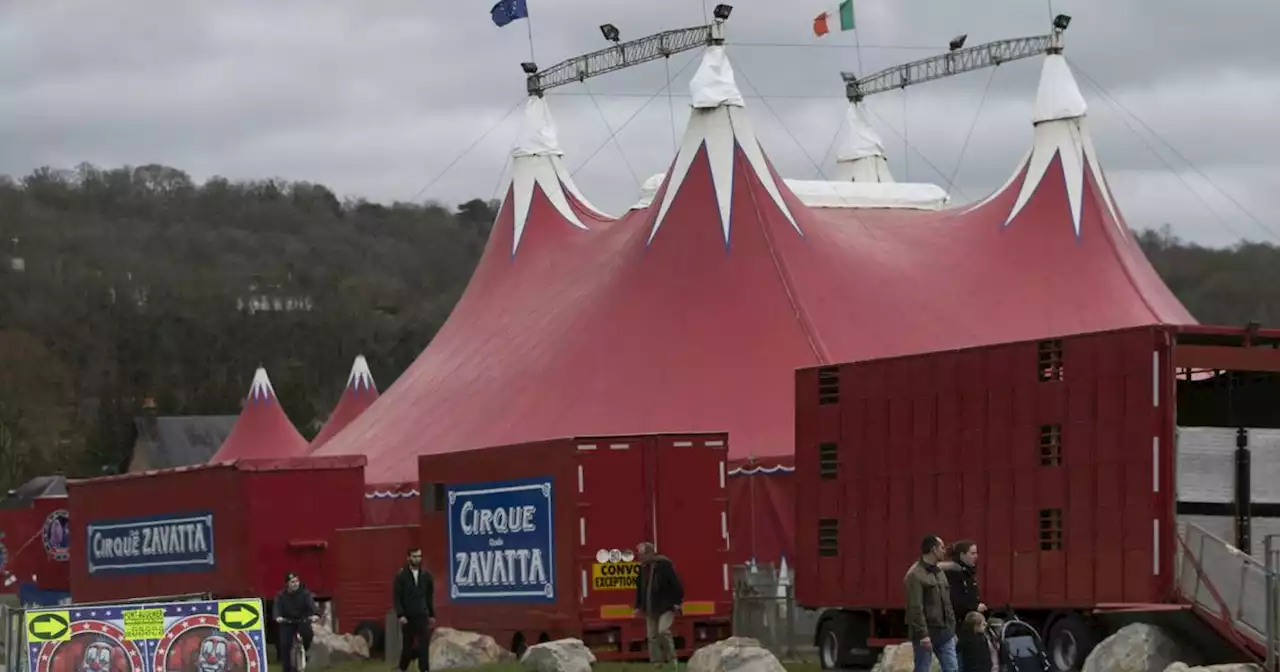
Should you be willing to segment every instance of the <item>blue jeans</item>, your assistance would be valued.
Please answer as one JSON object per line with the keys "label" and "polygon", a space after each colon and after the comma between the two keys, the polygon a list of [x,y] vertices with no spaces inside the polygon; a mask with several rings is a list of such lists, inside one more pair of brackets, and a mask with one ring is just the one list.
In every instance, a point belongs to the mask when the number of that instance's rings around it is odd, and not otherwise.
{"label": "blue jeans", "polygon": [[917,643],[913,642],[914,672],[929,672],[931,667],[932,659],[936,654],[942,672],[959,672],[955,636],[950,636],[943,641],[932,640],[932,649],[922,647]]}

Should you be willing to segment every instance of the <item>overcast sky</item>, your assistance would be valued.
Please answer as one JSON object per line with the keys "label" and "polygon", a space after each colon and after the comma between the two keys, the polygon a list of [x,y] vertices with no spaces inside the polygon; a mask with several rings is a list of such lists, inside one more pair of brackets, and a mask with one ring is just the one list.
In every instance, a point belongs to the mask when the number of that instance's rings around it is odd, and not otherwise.
{"label": "overcast sky", "polygon": [[[530,58],[524,21],[498,29],[489,20],[490,0],[0,0],[0,172],[17,176],[43,165],[71,168],[84,160],[104,167],[163,162],[201,179],[218,174],[234,179],[275,177],[323,183],[342,195],[381,201],[436,199],[447,203],[500,196],[525,87],[518,63]],[[1280,4],[1241,0],[1053,0],[1053,11],[1072,14],[1066,52],[1088,103],[1092,132],[1120,206],[1136,228],[1170,224],[1184,237],[1215,246],[1243,238],[1280,243],[1279,72],[1270,44],[1280,20]],[[941,51],[957,33],[969,33],[969,43],[1047,32],[1051,8],[1042,0],[856,0],[859,49],[851,33],[812,37],[812,19],[837,0],[739,0],[728,24],[729,54],[764,148],[785,177],[812,179],[831,172],[845,106],[839,70],[872,71]],[[1030,59],[867,99],[873,121],[885,139],[891,166],[900,181],[954,182],[953,199],[975,201],[1005,181],[1029,145],[1031,108],[1041,60]],[[549,96],[569,168],[589,199],[616,213],[634,201],[644,178],[666,169],[687,119],[688,85],[698,51],[671,57],[672,96],[659,95],[669,72],[661,61],[554,90]],[[714,0],[528,0],[536,60],[542,67],[605,45],[596,26],[612,21],[625,39],[702,23]],[[446,167],[489,130],[485,138],[445,172]]]}

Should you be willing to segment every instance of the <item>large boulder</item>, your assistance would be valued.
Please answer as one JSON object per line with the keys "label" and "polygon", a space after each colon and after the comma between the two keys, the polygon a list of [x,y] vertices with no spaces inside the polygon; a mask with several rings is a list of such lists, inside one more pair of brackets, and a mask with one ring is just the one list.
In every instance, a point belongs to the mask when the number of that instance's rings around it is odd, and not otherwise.
{"label": "large boulder", "polygon": [[785,672],[785,668],[771,652],[761,646],[758,640],[742,637],[731,637],[697,649],[688,662],[688,672]]}
{"label": "large boulder", "polygon": [[527,648],[520,661],[524,667],[537,672],[591,672],[593,663],[597,661],[595,656],[580,639],[569,638],[540,643]]}
{"label": "large boulder", "polygon": [[323,670],[337,663],[361,660],[367,660],[370,656],[368,644],[363,638],[350,634],[336,634],[320,623],[313,626],[314,637],[311,648],[308,653],[307,662],[308,669]]}
{"label": "large boulder", "polygon": [[[914,672],[914,649],[912,643],[904,643],[885,647],[876,665],[872,668],[872,672]],[[932,672],[941,672],[940,664],[936,656],[933,656],[930,670]]]}
{"label": "large boulder", "polygon": [[470,669],[514,660],[514,655],[497,644],[493,638],[487,635],[444,627],[438,627],[433,630],[429,651],[429,662],[432,670],[459,669]]}
{"label": "large boulder", "polygon": [[1133,623],[1122,628],[1101,642],[1088,656],[1083,667],[1083,672],[1163,672],[1172,664],[1184,658],[1183,652],[1177,643],[1158,627],[1142,623]]}

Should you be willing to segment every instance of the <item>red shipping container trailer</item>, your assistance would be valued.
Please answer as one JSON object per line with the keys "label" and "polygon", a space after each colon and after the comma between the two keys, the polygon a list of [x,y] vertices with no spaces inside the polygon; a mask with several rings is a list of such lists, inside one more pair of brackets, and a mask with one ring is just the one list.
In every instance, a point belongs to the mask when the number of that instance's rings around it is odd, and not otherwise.
{"label": "red shipping container trailer", "polygon": [[655,542],[660,553],[672,559],[686,591],[683,612],[671,629],[680,654],[730,635],[732,602],[729,583],[726,478],[727,438],[723,433],[561,439],[420,457],[423,561],[435,575],[438,620],[442,625],[486,633],[515,652],[537,642],[566,637],[579,637],[603,660],[646,658],[645,621],[633,616],[635,565],[613,551],[627,551],[646,539]]}
{"label": "red shipping container trailer", "polygon": [[335,632],[350,632],[364,637],[373,652],[382,651],[385,643],[385,618],[391,608],[392,580],[404,564],[407,552],[412,547],[421,545],[419,524],[336,529],[333,552],[335,580],[333,598]]}
{"label": "red shipping container trailer", "polygon": [[995,611],[1006,604],[1041,630],[1057,670],[1075,668],[1110,628],[1137,618],[1180,630],[1200,647],[1216,646],[1241,656],[1259,652],[1264,623],[1263,580],[1262,537],[1280,530],[1280,382],[1280,331],[1193,326],[1140,328],[804,369],[796,375],[796,596],[800,606],[823,610],[815,640],[826,668],[873,662],[878,648],[905,637],[903,579],[926,533],[978,542],[981,599]]}
{"label": "red shipping container trailer", "polygon": [[332,597],[334,564],[327,552],[336,528],[360,525],[362,518],[364,456],[243,460],[69,482],[69,505],[83,534],[84,550],[72,553],[71,590],[74,601],[105,601],[211,591],[216,597],[260,597],[270,602],[283,585],[285,572],[295,572],[319,598]]}
{"label": "red shipping container trailer", "polygon": [[61,476],[46,476],[37,478],[10,492],[0,503],[0,595],[17,595],[24,590],[49,595],[69,592],[70,525],[67,499]]}

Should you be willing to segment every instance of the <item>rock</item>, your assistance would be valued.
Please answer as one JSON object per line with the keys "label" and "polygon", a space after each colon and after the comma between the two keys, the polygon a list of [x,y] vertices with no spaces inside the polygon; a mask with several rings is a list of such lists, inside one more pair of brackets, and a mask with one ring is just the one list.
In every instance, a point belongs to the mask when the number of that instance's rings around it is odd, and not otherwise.
{"label": "rock", "polygon": [[773,654],[761,646],[759,640],[743,637],[732,637],[697,649],[688,662],[688,672],[785,672],[785,669]]}
{"label": "rock", "polygon": [[313,626],[314,636],[311,648],[308,653],[307,664],[308,669],[322,670],[340,662],[358,660],[367,660],[369,656],[368,643],[362,638],[352,634],[335,634],[325,626],[317,624]]}
{"label": "rock", "polygon": [[434,628],[429,649],[430,667],[434,670],[474,668],[514,660],[514,655],[497,644],[493,638],[487,635],[442,627]]}
{"label": "rock", "polygon": [[1221,664],[1221,666],[1190,666],[1186,663],[1175,663],[1170,666],[1165,668],[1165,672],[1262,672],[1262,667],[1252,663],[1235,663]]}
{"label": "rock", "polygon": [[520,662],[526,668],[540,672],[591,672],[593,663],[597,661],[595,656],[580,639],[568,638],[536,644],[527,648]]}
{"label": "rock", "polygon": [[[872,672],[914,672],[914,647],[909,642],[885,647],[876,665],[872,668]],[[941,672],[939,660],[934,655],[930,668],[930,672]]]}
{"label": "rock", "polygon": [[1136,623],[1125,626],[1101,642],[1088,656],[1083,667],[1083,672],[1162,672],[1183,656],[1179,646],[1159,627],[1141,623]]}

